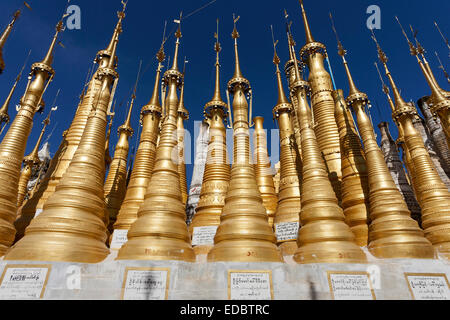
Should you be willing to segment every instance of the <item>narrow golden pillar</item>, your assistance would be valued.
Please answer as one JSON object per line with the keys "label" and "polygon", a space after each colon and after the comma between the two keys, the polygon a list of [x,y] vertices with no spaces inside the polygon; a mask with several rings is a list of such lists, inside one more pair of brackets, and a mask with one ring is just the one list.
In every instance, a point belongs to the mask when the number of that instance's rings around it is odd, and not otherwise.
{"label": "narrow golden pillar", "polygon": [[196,255],[208,254],[214,245],[214,236],[220,224],[220,218],[229,186],[231,172],[227,152],[226,130],[224,122],[228,115],[228,105],[222,100],[220,86],[220,65],[219,56],[221,49],[217,34],[217,40],[215,45],[216,57],[216,75],[214,96],[211,101],[206,104],[204,108],[204,113],[209,125],[209,133],[210,137],[204,174],[200,198],[195,214],[189,229],[193,239],[192,243]]}
{"label": "narrow golden pillar", "polygon": [[405,146],[409,153],[414,170],[415,179],[413,179],[414,188],[417,195],[417,199],[422,209],[422,226],[425,231],[425,235],[435,248],[437,252],[446,258],[450,258],[450,216],[450,193],[438,174],[426,149],[422,138],[413,125],[413,118],[416,112],[414,104],[409,104],[404,101],[399,91],[387,66],[387,57],[376,40],[375,36],[372,36],[377,45],[379,57],[385,68],[386,73],[393,91],[396,111],[392,114],[394,121],[398,121],[402,128]]}
{"label": "narrow golden pillar", "polygon": [[417,222],[411,218],[411,214],[387,167],[383,154],[377,143],[374,130],[370,119],[364,110],[369,102],[367,95],[359,91],[356,87],[350,72],[345,56],[345,50],[342,49],[341,54],[349,82],[350,92],[347,103],[356,115],[358,125],[364,145],[368,170],[370,209],[370,215],[371,223],[369,229],[369,250],[376,258],[433,258],[434,254],[429,242],[425,237]]}
{"label": "narrow golden pillar", "polygon": [[63,262],[96,263],[103,261],[110,252],[106,247],[107,229],[102,219],[106,213],[103,190],[105,171],[104,152],[106,127],[107,123],[106,118],[107,109],[110,103],[113,84],[118,75],[116,71],[116,52],[120,33],[122,32],[122,21],[125,16],[126,3],[122,11],[118,13],[119,20],[116,27],[109,54],[110,58],[107,65],[99,69],[97,76],[102,83],[102,87],[98,98],[92,106],[92,110],[79,146],[69,167],[53,195],[48,199],[41,214],[33,220],[27,229],[24,237],[12,247],[5,257],[6,260],[56,261]]}
{"label": "narrow golden pillar", "polygon": [[275,192],[272,169],[268,154],[267,141],[267,136],[263,126],[264,121],[264,117],[255,117],[254,120],[255,126],[254,139],[255,155],[254,159],[256,160],[255,167],[255,172],[257,183],[269,220],[269,225],[273,227],[275,214],[278,204],[278,198]]}
{"label": "narrow golden pillar", "polygon": [[[132,224],[136,221],[139,208],[144,201],[145,194],[151,178],[155,162],[157,141],[159,134],[159,128],[162,110],[160,104],[159,87],[163,65],[162,64],[165,59],[164,48],[162,45],[157,55],[158,63],[152,97],[147,105],[142,107],[141,114],[142,131],[138,149],[135,158],[135,162],[127,189],[126,194],[114,225],[114,233],[127,233]],[[110,240],[114,238],[113,234]]]}
{"label": "narrow golden pillar", "polygon": [[335,100],[336,108],[335,114],[339,130],[341,147],[341,164],[343,176],[342,181],[342,205],[346,219],[346,222],[350,227],[356,238],[356,242],[359,246],[364,247],[368,244],[369,194],[368,174],[367,165],[364,153],[358,133],[355,127],[352,115],[345,101],[343,91],[339,90],[333,92],[333,96]]}
{"label": "narrow golden pillar", "polygon": [[18,10],[14,13],[12,21],[8,24],[8,25],[0,36],[0,74],[2,74],[5,68],[5,63],[3,57],[3,49],[6,42],[10,34],[15,23],[20,16],[21,12],[22,11]]}
{"label": "narrow golden pillar", "polygon": [[298,250],[293,258],[299,264],[320,263],[366,263],[366,257],[363,251],[355,242],[355,237],[350,228],[345,222],[345,217],[327,174],[326,167],[320,151],[313,127],[311,113],[307,99],[309,88],[308,83],[303,81],[296,67],[296,81],[294,85],[295,94],[299,103],[298,116],[300,123],[302,142],[303,170],[303,179],[301,189],[301,209],[300,222],[302,226],[298,236]]}
{"label": "narrow golden pillar", "polygon": [[12,244],[14,240],[16,231],[13,225],[17,215],[17,206],[18,184],[21,166],[26,147],[26,143],[32,128],[33,118],[35,114],[43,104],[42,98],[47,88],[54,76],[55,72],[51,66],[53,59],[53,53],[59,33],[63,30],[63,23],[61,19],[56,28],[56,32],[46,55],[43,60],[32,65],[28,84],[20,103],[20,109],[0,145],[0,256],[4,255],[6,251]]}
{"label": "narrow golden pillar", "polygon": [[184,105],[184,72],[183,74],[181,86],[180,97],[177,114],[177,125],[178,147],[178,170],[180,178],[180,186],[182,194],[182,201],[184,205],[186,205],[188,197],[187,179],[186,175],[185,152],[185,134],[184,121],[189,120],[189,113],[186,109]]}
{"label": "narrow golden pillar", "polygon": [[167,113],[163,122],[159,145],[157,149],[155,166],[148,187],[144,202],[138,212],[138,217],[128,232],[128,242],[120,249],[117,260],[178,260],[190,262],[195,262],[195,254],[191,246],[191,241],[186,222],[185,204],[183,204],[178,170],[177,133],[177,121],[179,101],[177,95],[177,88],[181,85],[182,75],[178,70],[178,51],[182,34],[180,25],[175,35],[177,40],[172,68],[165,73],[164,80],[169,89],[165,103]]}
{"label": "narrow golden pillar", "polygon": [[41,143],[47,127],[50,122],[50,117],[53,110],[51,110],[48,115],[48,116],[43,122],[44,125],[42,129],[39,137],[35,146],[30,154],[24,158],[24,167],[20,175],[19,181],[18,198],[17,203],[17,207],[21,207],[24,201],[24,200],[28,193],[28,184],[32,173],[33,167],[38,166],[41,162],[39,158],[38,151],[39,153],[39,147]]}
{"label": "narrow golden pillar", "polygon": [[297,171],[297,162],[302,162],[297,156],[297,147],[293,130],[291,117],[294,112],[293,106],[286,97],[279,67],[280,60],[276,51],[276,44],[274,43],[275,54],[274,59],[274,63],[276,67],[276,71],[278,94],[278,100],[276,105],[273,110],[274,118],[277,119],[280,132],[280,185],[278,199],[278,207],[275,217],[274,226],[278,244],[283,256],[293,256],[298,249],[297,244],[298,231],[300,226],[301,203],[299,174]]}
{"label": "narrow golden pillar", "polygon": [[303,63],[307,65],[309,69],[309,81],[311,88],[311,100],[313,116],[313,124],[319,147],[325,160],[325,164],[328,170],[330,180],[339,202],[341,201],[341,185],[342,181],[341,160],[341,154],[338,128],[336,122],[334,112],[335,107],[332,95],[333,87],[331,77],[324,67],[324,60],[327,56],[326,48],[324,44],[315,41],[312,35],[306,13],[303,5],[303,1],[300,0],[307,41],[306,45],[301,49],[300,54]]}
{"label": "narrow golden pillar", "polygon": [[235,58],[235,74],[228,84],[228,90],[233,96],[233,110],[234,120],[233,124],[234,134],[234,153],[230,184],[226,198],[221,218],[221,222],[215,238],[215,246],[209,253],[208,262],[230,261],[251,262],[282,262],[282,257],[276,245],[276,238],[269,224],[267,214],[257,184],[253,165],[250,160],[249,108],[246,97],[251,95],[251,87],[249,81],[245,79],[241,71],[238,52],[238,42],[239,34],[236,28],[237,17],[234,21],[234,29],[232,35],[234,40]]}
{"label": "narrow golden pillar", "polygon": [[108,213],[106,216],[107,223],[106,223],[109,233],[113,234],[113,226],[116,221],[118,213],[125,197],[126,192],[127,164],[129,149],[129,140],[132,136],[134,132],[131,126],[131,119],[135,98],[134,92],[133,94],[127,117],[123,125],[118,128],[118,141],[116,145],[114,155],[104,187],[104,192],[106,205],[106,209]]}

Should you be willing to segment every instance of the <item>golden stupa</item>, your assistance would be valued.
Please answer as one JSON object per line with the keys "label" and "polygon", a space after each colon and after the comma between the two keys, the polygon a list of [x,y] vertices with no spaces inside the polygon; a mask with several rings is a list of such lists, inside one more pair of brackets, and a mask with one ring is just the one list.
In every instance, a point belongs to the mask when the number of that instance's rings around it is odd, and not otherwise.
{"label": "golden stupa", "polygon": [[69,167],[55,191],[45,203],[43,212],[31,222],[30,226],[26,229],[25,236],[11,248],[5,257],[6,260],[24,260],[96,263],[103,261],[110,253],[106,246],[107,230],[103,219],[107,213],[105,206],[103,185],[105,174],[105,138],[107,122],[106,116],[111,100],[115,81],[118,77],[116,54],[119,38],[122,31],[122,21],[125,17],[126,3],[123,3],[123,11],[118,12],[118,22],[110,45],[108,55],[102,56],[96,76],[102,83],[101,88],[91,107],[91,111],[78,148]]}
{"label": "golden stupa", "polygon": [[57,25],[54,37],[45,57],[41,62],[37,62],[32,65],[31,71],[25,93],[20,102],[20,108],[15,118],[0,145],[0,252],[0,256],[4,255],[6,251],[12,244],[14,240],[16,231],[13,225],[16,218],[17,212],[18,183],[22,161],[24,156],[27,140],[31,131],[33,122],[33,117],[43,104],[43,96],[49,85],[53,79],[55,72],[51,66],[53,61],[53,53],[58,36],[63,30],[63,21],[61,20]]}
{"label": "golden stupa", "polygon": [[194,262],[196,257],[191,245],[191,238],[186,223],[186,217],[185,206],[182,201],[182,197],[178,167],[179,155],[177,151],[177,124],[179,101],[177,95],[177,89],[181,86],[183,74],[178,70],[178,55],[181,36],[181,18],[178,29],[175,34],[176,39],[175,52],[172,68],[167,71],[164,76],[164,82],[169,88],[165,102],[166,114],[163,123],[153,172],[147,190],[144,201],[138,212],[138,217],[128,232],[128,242],[123,245],[118,254],[118,260],[178,260],[190,262]]}
{"label": "golden stupa", "polygon": [[[291,117],[295,112],[293,107],[287,98],[284,89],[279,66],[280,62],[276,49],[276,43],[274,41],[274,63],[276,67],[276,71],[278,94],[278,100],[276,105],[273,109],[274,118],[277,119],[280,132],[280,183],[278,199],[278,206],[275,217],[274,226],[275,233],[277,237],[277,242],[284,256],[290,256],[294,255],[298,248],[297,243],[298,232],[300,224],[301,198],[300,193],[300,182],[297,163],[301,161],[298,156],[297,152],[298,148],[296,142]],[[290,45],[291,56],[292,54],[292,46]]]}
{"label": "golden stupa", "polygon": [[233,107],[234,153],[230,184],[225,201],[225,205],[222,212],[220,225],[215,236],[215,245],[208,255],[208,262],[230,261],[251,262],[283,262],[282,257],[276,245],[276,238],[269,224],[267,214],[256,181],[254,167],[251,162],[249,123],[249,108],[246,97],[251,97],[251,88],[250,83],[243,75],[241,71],[238,52],[238,42],[239,34],[235,24],[239,20],[239,16],[234,22],[234,29],[232,35],[234,40],[235,58],[235,74],[228,84],[228,92],[233,95]]}
{"label": "golden stupa", "polygon": [[[214,245],[214,236],[220,223],[220,218],[229,186],[230,177],[231,171],[228,158],[227,151],[225,122],[229,113],[228,106],[222,99],[220,85],[220,61],[219,57],[221,49],[218,31],[216,37],[215,50],[216,54],[215,73],[215,88],[212,100],[207,103],[204,108],[204,114],[209,126],[209,133],[210,137],[200,198],[193,220],[189,227],[190,232],[193,237],[192,244],[197,255],[208,254]],[[194,240],[201,237],[207,239],[201,240]],[[209,234],[210,236],[206,238],[204,234]]]}
{"label": "golden stupa", "polygon": [[345,56],[346,52],[340,43],[339,53],[342,57],[349,83],[350,91],[346,101],[356,116],[359,129],[363,142],[365,151],[368,171],[370,210],[369,244],[368,249],[375,256],[379,258],[433,258],[433,251],[429,242],[423,237],[423,232],[419,227],[417,222],[411,218],[410,212],[389,171],[383,155],[377,143],[373,126],[365,110],[369,102],[368,96],[357,89],[350,72]]}
{"label": "golden stupa", "polygon": [[432,243],[436,250],[446,258],[450,258],[450,233],[447,231],[450,225],[450,192],[442,181],[437,172],[427,151],[421,136],[415,128],[413,124],[413,118],[417,112],[414,104],[405,102],[400,93],[387,66],[387,58],[373,34],[373,38],[376,43],[380,60],[383,64],[390,84],[393,91],[395,104],[395,110],[392,115],[393,119],[401,125],[405,147],[409,153],[411,165],[414,169],[414,178],[412,182],[416,193],[418,202],[422,210],[422,226],[425,232],[427,239]]}
{"label": "golden stupa", "polygon": [[333,89],[332,80],[330,75],[326,70],[324,66],[324,61],[327,57],[327,53],[325,45],[317,41],[313,38],[307,16],[303,5],[303,1],[300,0],[301,9],[306,33],[306,45],[300,50],[300,56],[304,64],[308,65],[309,73],[309,82],[311,89],[311,102],[313,115],[314,129],[321,152],[323,155],[330,179],[339,202],[341,201],[341,187],[342,179],[340,142],[338,129],[335,118],[335,103],[332,95]]}

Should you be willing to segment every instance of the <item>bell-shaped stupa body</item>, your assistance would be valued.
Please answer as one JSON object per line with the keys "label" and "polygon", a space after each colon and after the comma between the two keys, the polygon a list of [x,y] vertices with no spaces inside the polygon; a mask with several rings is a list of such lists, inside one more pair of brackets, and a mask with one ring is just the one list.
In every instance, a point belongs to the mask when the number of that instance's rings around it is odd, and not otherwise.
{"label": "bell-shaped stupa body", "polygon": [[159,89],[163,64],[165,57],[162,46],[157,56],[158,63],[152,97],[147,105],[143,106],[141,110],[141,115],[142,131],[138,149],[136,153],[134,166],[132,171],[124,199],[113,227],[114,231],[110,240],[114,242],[114,236],[122,241],[113,244],[118,246],[110,249],[120,249],[120,246],[125,243],[126,235],[131,226],[136,220],[138,215],[138,211],[144,200],[145,196],[152,174],[155,163],[157,144],[160,131],[160,123],[162,114],[162,110],[160,102]]}
{"label": "bell-shaped stupa body", "polygon": [[122,21],[125,16],[125,3],[124,10],[118,13],[119,20],[116,26],[112,41],[108,49],[109,53],[106,57],[107,63],[102,63],[96,75],[102,83],[98,98],[92,105],[90,114],[79,146],[68,168],[56,190],[45,203],[43,212],[31,222],[30,226],[26,229],[25,236],[10,249],[5,258],[7,260],[57,261],[62,262],[95,263],[103,261],[110,253],[106,246],[107,230],[103,219],[106,214],[104,196],[105,158],[105,138],[107,122],[106,116],[108,108],[111,104],[113,85],[118,76],[116,69],[116,54],[119,36],[122,31]]}
{"label": "bell-shaped stupa body", "polygon": [[128,240],[119,251],[117,260],[178,260],[190,262],[195,262],[195,255],[191,245],[190,235],[186,223],[185,205],[183,204],[178,170],[177,133],[177,122],[179,102],[177,95],[177,88],[181,85],[182,75],[178,70],[177,61],[181,35],[181,30],[179,27],[175,35],[177,39],[172,68],[165,73],[164,80],[169,89],[165,103],[167,113],[162,125],[160,140],[157,151],[154,169],[147,190],[144,201],[137,214],[138,218],[131,227],[128,233]]}
{"label": "bell-shaped stupa body", "polygon": [[216,74],[214,96],[204,107],[204,114],[209,124],[209,143],[207,149],[206,163],[201,190],[200,199],[190,227],[190,232],[192,236],[192,245],[197,256],[203,255],[207,255],[214,245],[214,237],[221,222],[220,218],[229,186],[231,171],[227,151],[226,130],[224,122],[228,115],[228,106],[222,99],[220,85],[220,67],[219,54],[221,50],[220,44],[217,40],[215,47],[216,55]]}
{"label": "bell-shaped stupa body", "polygon": [[342,178],[341,163],[341,154],[338,128],[336,122],[334,112],[335,107],[332,95],[333,89],[332,80],[330,75],[326,70],[324,64],[324,60],[327,56],[326,48],[324,44],[315,41],[312,35],[306,13],[303,6],[303,2],[301,1],[302,14],[306,32],[306,45],[301,49],[300,54],[302,61],[308,66],[309,72],[309,81],[311,88],[311,100],[313,116],[313,123],[318,144],[325,160],[325,163],[329,173],[329,177],[339,201],[341,201],[341,182]]}
{"label": "bell-shaped stupa body", "polygon": [[230,261],[245,262],[282,262],[282,257],[276,245],[276,238],[269,224],[267,214],[257,184],[253,165],[251,161],[249,123],[249,107],[246,96],[251,94],[250,82],[244,78],[240,68],[237,39],[239,35],[235,25],[232,35],[234,39],[235,57],[235,74],[228,84],[228,90],[233,96],[233,107],[234,155],[230,183],[221,217],[220,225],[217,231],[214,248],[208,253],[208,262]]}
{"label": "bell-shaped stupa body", "polygon": [[295,112],[293,107],[286,97],[279,67],[280,59],[275,51],[274,62],[276,66],[276,71],[278,94],[278,100],[276,105],[273,110],[274,118],[277,120],[280,133],[280,183],[278,197],[278,205],[275,217],[274,228],[278,244],[283,256],[293,256],[298,249],[297,244],[298,232],[300,225],[301,199],[300,192],[300,183],[301,173],[297,173],[297,168],[302,166],[297,163],[302,161],[298,156],[298,151],[292,123],[292,116]]}
{"label": "bell-shaped stupa body", "polygon": [[369,250],[376,258],[434,258],[434,251],[430,243],[425,237],[417,222],[411,218],[411,214],[402,196],[396,186],[388,169],[382,153],[378,145],[372,123],[365,110],[369,101],[367,95],[359,91],[356,87],[345,59],[345,50],[340,51],[349,82],[350,91],[347,103],[356,115],[359,131],[362,137],[367,164],[370,194],[370,217],[371,223],[369,229]]}
{"label": "bell-shaped stupa body", "polygon": [[107,212],[107,225],[109,233],[113,234],[113,227],[126,194],[127,164],[129,149],[129,140],[132,136],[134,132],[131,126],[131,117],[135,98],[133,94],[133,97],[126,120],[123,125],[118,128],[118,141],[116,145],[113,158],[111,162],[109,170],[104,187],[105,200]]}
{"label": "bell-shaped stupa body", "polygon": [[17,210],[18,185],[21,166],[25,151],[27,140],[31,131],[33,123],[33,117],[43,103],[42,98],[55,73],[51,66],[53,59],[53,53],[59,33],[63,30],[63,23],[61,20],[57,25],[55,35],[44,59],[32,65],[28,84],[25,93],[20,102],[20,108],[14,120],[8,130],[0,145],[0,161],[2,164],[0,167],[0,256],[4,255],[6,251],[12,244],[14,240],[16,231],[13,224],[16,219]]}
{"label": "bell-shaped stupa body", "polygon": [[342,205],[346,219],[346,222],[350,227],[356,238],[356,242],[359,246],[364,247],[368,245],[369,196],[368,173],[365,156],[358,133],[355,127],[352,115],[345,101],[344,95],[342,90],[337,90],[333,92],[336,107],[335,114],[339,130],[341,148],[342,186]]}
{"label": "bell-shaped stupa body", "polygon": [[267,136],[263,126],[264,118],[260,117],[255,117],[254,120],[255,125],[254,136],[254,147],[255,171],[257,183],[259,189],[263,200],[263,204],[266,210],[269,220],[269,224],[273,227],[275,213],[277,208],[278,198],[275,192],[275,188],[273,180],[273,175],[271,163],[268,155]]}

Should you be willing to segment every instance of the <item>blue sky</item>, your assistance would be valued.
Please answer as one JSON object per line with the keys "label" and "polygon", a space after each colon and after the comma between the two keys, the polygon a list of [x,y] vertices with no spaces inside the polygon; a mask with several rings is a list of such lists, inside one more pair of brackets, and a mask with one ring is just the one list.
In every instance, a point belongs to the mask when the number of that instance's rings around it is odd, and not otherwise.
{"label": "blue sky", "polygon": [[[437,20],[443,33],[450,37],[450,23],[447,18],[450,7],[450,2],[445,0],[430,0],[426,2],[415,0],[380,1],[372,0],[320,1],[304,0],[314,38],[327,46],[337,85],[348,94],[348,85],[340,58],[337,54],[335,38],[331,28],[328,13],[332,11],[341,40],[349,53],[347,58],[359,90],[367,92],[374,105],[372,111],[375,127],[379,122],[389,120],[395,139],[397,135],[373,62],[377,61],[376,49],[366,26],[368,5],[378,5],[381,9],[382,24],[377,36],[389,58],[389,66],[405,99],[416,101],[430,92],[416,61],[409,53],[408,47],[394,18],[397,14],[405,27],[412,23],[419,32],[419,37],[428,52],[427,56],[441,86],[448,90],[449,86],[438,66],[434,51],[438,52],[446,68],[450,71],[448,51],[432,21]],[[187,18],[183,23],[183,35],[179,64],[185,55],[189,61],[187,65],[185,103],[192,116],[185,126],[193,133],[194,120],[201,120],[204,105],[213,95],[215,54],[213,50],[216,19],[220,18],[220,28],[223,99],[227,81],[232,77],[234,70],[233,42],[230,36],[233,27],[232,14],[241,15],[238,26],[241,36],[239,43],[242,71],[252,84],[254,93],[254,116],[264,116],[266,129],[276,128],[271,112],[277,100],[270,24],[274,26],[275,36],[280,42],[278,47],[283,66],[288,57],[283,9],[287,9],[293,24],[293,32],[299,51],[305,40],[300,8],[297,0],[255,1],[218,0],[211,5]],[[155,55],[160,45],[164,23],[167,19],[169,33],[175,27],[173,22],[183,10],[185,17],[211,0],[183,1],[179,0],[157,1],[129,0],[118,51],[120,80],[116,96],[118,104],[111,142],[112,151],[117,141],[116,131],[126,118],[126,104],[133,88],[140,60],[143,59],[143,74],[138,87],[136,105],[132,118],[136,134],[130,143],[135,145],[140,108],[151,98],[156,65]],[[57,102],[59,109],[53,118],[50,130],[55,129],[50,141],[52,153],[58,148],[63,130],[67,130],[74,115],[87,73],[97,52],[107,46],[117,20],[116,12],[121,8],[120,0],[71,0],[81,8],[81,30],[66,30],[60,38],[66,48],[56,47],[54,65],[56,76],[44,98],[48,106],[52,103],[57,91],[62,89]],[[23,77],[13,98],[10,116],[15,117],[15,107],[25,89],[26,76],[31,64],[42,59],[54,33],[54,28],[63,11],[66,0],[28,0],[33,11],[24,10],[4,49],[6,69],[0,77],[0,99],[3,103],[17,74],[20,70],[30,48],[32,52]],[[4,28],[10,20],[10,16],[24,1],[4,0],[1,5],[0,27]],[[36,115],[33,130],[28,141],[27,154],[33,148],[49,108],[41,115]],[[172,35],[166,46],[166,54],[173,56],[174,41]],[[188,166],[188,180],[190,181],[192,166]]]}

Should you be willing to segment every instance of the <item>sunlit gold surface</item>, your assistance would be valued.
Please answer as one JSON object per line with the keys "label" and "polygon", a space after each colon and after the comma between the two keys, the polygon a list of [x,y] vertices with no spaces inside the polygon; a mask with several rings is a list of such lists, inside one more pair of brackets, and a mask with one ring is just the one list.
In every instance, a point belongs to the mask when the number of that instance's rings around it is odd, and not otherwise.
{"label": "sunlit gold surface", "polygon": [[341,184],[342,180],[340,143],[338,129],[334,114],[335,105],[332,95],[333,87],[330,74],[325,69],[324,64],[324,60],[327,55],[325,45],[315,41],[311,33],[307,17],[302,2],[301,3],[302,12],[307,38],[307,43],[301,50],[300,55],[303,61],[309,68],[309,81],[311,88],[311,101],[314,118],[313,124],[318,144],[324,158],[329,173],[329,177],[339,202],[341,201]]}
{"label": "sunlit gold surface", "polygon": [[255,169],[256,180],[268,217],[270,226],[273,226],[275,213],[278,205],[278,198],[275,192],[272,169],[268,154],[267,141],[267,136],[263,126],[264,118],[260,117],[255,117],[254,120],[255,125],[254,142],[255,151],[254,149]]}
{"label": "sunlit gold surface", "polygon": [[113,226],[115,222],[126,193],[127,163],[129,148],[129,140],[134,132],[131,126],[131,117],[135,98],[133,94],[133,98],[124,124],[118,128],[118,134],[119,138],[116,145],[114,155],[104,187],[106,207],[108,214],[106,214],[108,231],[111,235],[113,232]]}
{"label": "sunlit gold surface", "polygon": [[178,260],[190,262],[195,262],[195,254],[191,246],[191,241],[186,222],[186,214],[181,192],[177,161],[179,156],[177,151],[177,119],[179,102],[177,95],[177,87],[181,84],[182,75],[178,70],[178,53],[181,35],[180,27],[175,34],[177,39],[173,64],[172,68],[165,73],[164,80],[169,89],[165,103],[167,113],[162,125],[162,130],[156,156],[155,166],[149,183],[144,202],[138,212],[138,217],[128,232],[128,242],[120,249],[117,260]]}
{"label": "sunlit gold surface", "polygon": [[[136,221],[138,210],[144,200],[145,194],[151,178],[155,162],[156,152],[156,145],[159,134],[159,128],[162,110],[160,105],[159,88],[162,67],[162,63],[164,59],[164,55],[158,55],[159,61],[152,96],[148,104],[143,107],[141,111],[142,131],[139,146],[135,157],[135,161],[125,197],[114,225],[114,230],[129,230],[132,224]],[[159,53],[163,53],[162,48]]]}
{"label": "sunlit gold surface", "polygon": [[[275,232],[279,225],[285,223],[300,223],[301,202],[299,173],[297,171],[297,167],[302,167],[296,163],[301,161],[297,153],[298,148],[296,144],[291,117],[295,113],[292,105],[286,97],[283,87],[279,65],[280,61],[275,51],[274,62],[276,66],[276,70],[278,94],[278,100],[273,112],[275,118],[277,119],[280,132],[280,186],[278,198],[279,201],[274,223]],[[283,255],[288,256],[294,255],[297,250],[297,234],[295,238],[285,241],[277,240]]]}
{"label": "sunlit gold surface", "polygon": [[358,126],[363,142],[367,161],[370,196],[370,215],[371,223],[369,229],[369,251],[378,258],[433,258],[434,254],[433,250],[416,221],[411,218],[410,212],[402,196],[396,186],[388,169],[382,153],[377,142],[372,124],[365,110],[368,103],[368,96],[357,89],[344,56],[342,55],[347,76],[349,80],[350,92],[347,102],[356,115]]}
{"label": "sunlit gold surface", "polygon": [[208,262],[230,261],[251,262],[282,262],[282,257],[275,243],[276,239],[272,229],[269,224],[267,215],[256,181],[254,169],[250,161],[249,110],[246,95],[250,93],[250,83],[243,76],[240,68],[237,39],[239,34],[236,28],[236,20],[232,36],[235,41],[235,74],[228,84],[228,90],[233,96],[233,105],[234,153],[230,184],[226,198],[221,218],[221,222],[216,234],[214,248],[208,253]]}
{"label": "sunlit gold surface", "polygon": [[33,220],[27,229],[24,237],[12,247],[5,257],[6,260],[26,260],[89,263],[97,263],[103,261],[109,253],[106,246],[107,230],[102,218],[106,213],[103,188],[105,173],[105,136],[107,123],[106,118],[107,109],[110,104],[113,82],[118,76],[115,70],[116,66],[116,52],[120,33],[122,32],[122,21],[125,16],[125,11],[118,13],[119,20],[116,27],[112,41],[107,51],[107,63],[102,63],[97,73],[97,77],[102,83],[101,89],[93,104],[80,144],[66,173],[53,194],[45,204],[43,212]]}
{"label": "sunlit gold surface", "polygon": [[298,111],[298,118],[300,123],[302,142],[303,172],[303,179],[301,189],[301,210],[300,221],[302,226],[298,236],[298,250],[293,258],[299,264],[320,263],[366,263],[366,257],[364,253],[355,242],[355,237],[350,228],[345,222],[343,210],[339,207],[337,198],[330,181],[317,141],[312,125],[311,111],[308,104],[307,97],[309,87],[307,83],[302,80],[300,75],[297,71],[297,84],[294,91],[299,104]]}
{"label": "sunlit gold surface", "polygon": [[186,205],[188,197],[187,179],[186,175],[185,152],[184,153],[185,145],[185,134],[184,121],[189,120],[189,112],[185,109],[184,102],[184,78],[181,86],[180,98],[178,108],[177,125],[178,147],[178,153],[179,157],[178,164],[178,170],[180,178],[180,184],[182,195],[182,201],[184,205]]}
{"label": "sunlit gold surface", "polygon": [[[226,133],[224,122],[228,114],[228,105],[222,100],[220,86],[220,67],[219,54],[221,50],[218,40],[215,47],[216,53],[216,76],[214,96],[211,101],[205,105],[205,116],[209,124],[209,133],[210,137],[200,198],[193,220],[189,229],[192,236],[196,227],[208,227],[220,225],[220,218],[228,189],[230,180],[230,167],[227,154]],[[214,245],[201,245],[193,247],[196,255],[208,254]]]}
{"label": "sunlit gold surface", "polygon": [[412,182],[416,193],[418,202],[422,209],[422,227],[424,228],[427,239],[432,243],[436,250],[446,258],[450,258],[450,232],[448,232],[450,227],[450,193],[440,178],[424,145],[422,138],[413,125],[413,118],[416,112],[415,106],[404,101],[399,91],[387,66],[387,58],[377,42],[379,56],[385,68],[386,74],[393,90],[395,103],[395,111],[393,115],[394,120],[400,124],[402,128],[405,146],[410,155],[415,177]]}
{"label": "sunlit gold surface", "polygon": [[355,127],[351,113],[346,104],[342,90],[338,90],[333,92],[336,107],[335,114],[339,130],[341,149],[341,164],[343,176],[342,181],[342,205],[347,224],[355,235],[357,244],[362,247],[367,246],[368,240],[369,197],[368,172],[364,153],[359,136]]}
{"label": "sunlit gold surface", "polygon": [[53,58],[53,50],[56,44],[57,38],[62,28],[62,21],[58,23],[56,33],[45,58],[41,61],[32,65],[30,76],[26,91],[21,100],[20,108],[14,120],[0,145],[0,256],[4,255],[6,251],[13,242],[16,231],[13,225],[16,218],[17,209],[18,183],[22,161],[26,147],[26,143],[32,128],[33,118],[39,107],[42,101],[42,97],[47,86],[53,77],[54,71],[51,66]]}

